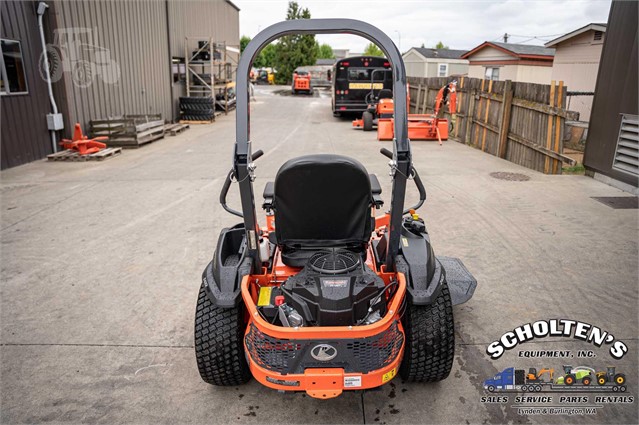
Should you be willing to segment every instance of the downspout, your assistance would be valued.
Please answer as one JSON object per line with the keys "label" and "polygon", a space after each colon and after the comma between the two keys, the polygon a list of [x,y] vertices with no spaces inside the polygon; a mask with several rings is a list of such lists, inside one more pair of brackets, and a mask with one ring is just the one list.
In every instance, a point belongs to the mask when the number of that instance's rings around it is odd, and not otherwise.
{"label": "downspout", "polygon": [[[39,2],[37,9],[38,19],[38,24],[41,42],[46,74],[46,79],[50,101],[53,113],[54,114],[58,114],[58,109],[54,98],[50,73],[50,66],[48,56],[46,51],[46,47],[43,24],[43,16],[45,12],[49,7],[45,2]],[[55,130],[50,130],[51,140],[53,152],[57,153],[57,136]]]}

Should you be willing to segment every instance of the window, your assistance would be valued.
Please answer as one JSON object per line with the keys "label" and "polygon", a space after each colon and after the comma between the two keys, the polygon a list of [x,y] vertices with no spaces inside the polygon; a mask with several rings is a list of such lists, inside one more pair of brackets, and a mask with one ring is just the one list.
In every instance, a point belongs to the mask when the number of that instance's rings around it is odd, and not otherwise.
{"label": "window", "polygon": [[176,57],[172,57],[172,69],[173,81],[174,83],[179,82],[185,81],[186,77],[186,67],[184,58]]}
{"label": "window", "polygon": [[438,77],[447,77],[448,75],[448,64],[438,64]]}
{"label": "window", "polygon": [[485,73],[485,78],[489,80],[499,80],[499,69],[498,67],[488,68],[487,66]]}
{"label": "window", "polygon": [[374,81],[379,82],[383,81],[388,78],[386,75],[391,73],[387,70],[378,68],[348,68],[348,81],[363,81],[370,82],[373,75]]}
{"label": "window", "polygon": [[13,40],[0,39],[0,48],[2,60],[0,70],[0,94],[23,94],[28,92],[26,77],[20,42]]}

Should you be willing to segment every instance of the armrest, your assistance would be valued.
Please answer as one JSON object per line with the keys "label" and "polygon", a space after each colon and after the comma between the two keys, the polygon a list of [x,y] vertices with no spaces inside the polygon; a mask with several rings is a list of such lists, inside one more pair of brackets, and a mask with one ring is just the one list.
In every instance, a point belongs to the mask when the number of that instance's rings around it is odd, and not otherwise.
{"label": "armrest", "polygon": [[380,209],[383,205],[383,201],[381,197],[382,189],[378,179],[375,174],[369,174],[369,178],[371,187],[371,192],[373,200],[374,206],[375,204],[376,209]]}
{"label": "armrest", "polygon": [[268,212],[270,212],[273,207],[274,189],[274,182],[267,182],[264,189],[263,193],[264,201],[262,205],[262,208]]}

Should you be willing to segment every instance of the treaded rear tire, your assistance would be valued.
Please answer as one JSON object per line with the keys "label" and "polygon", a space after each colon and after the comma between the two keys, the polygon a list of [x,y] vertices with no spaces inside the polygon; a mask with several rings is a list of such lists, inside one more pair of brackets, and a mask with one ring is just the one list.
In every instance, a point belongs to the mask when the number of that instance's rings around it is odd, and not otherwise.
{"label": "treaded rear tire", "polygon": [[[252,375],[246,361],[243,340],[246,326],[244,322],[244,310],[242,302],[238,307],[227,309],[215,307],[211,302],[202,283],[198,297],[195,319],[195,351],[198,368],[201,378],[209,384],[220,386],[231,386],[243,384],[249,381]],[[239,259],[232,256],[225,261],[226,266],[236,265]]]}
{"label": "treaded rear tire", "polygon": [[373,129],[373,116],[371,112],[367,111],[366,111],[362,114],[363,126],[363,131],[372,131]]}
{"label": "treaded rear tire", "polygon": [[448,285],[444,283],[438,296],[432,304],[427,306],[419,306],[408,303],[402,322],[406,336],[404,355],[400,366],[399,375],[407,382],[435,382],[447,378],[451,370],[454,357],[454,325],[452,305]]}

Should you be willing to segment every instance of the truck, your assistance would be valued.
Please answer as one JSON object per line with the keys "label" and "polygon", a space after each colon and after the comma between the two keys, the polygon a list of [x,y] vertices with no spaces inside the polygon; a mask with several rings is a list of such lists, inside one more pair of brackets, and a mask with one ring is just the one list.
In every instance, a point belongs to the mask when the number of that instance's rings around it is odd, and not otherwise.
{"label": "truck", "polygon": [[[607,374],[613,377],[602,384],[596,385],[568,385],[561,383],[551,381],[546,381],[541,378],[542,373],[537,374],[533,368],[527,375],[524,369],[516,369],[513,367],[509,367],[498,373],[494,376],[485,380],[483,384],[484,389],[490,392],[624,392],[628,389],[625,384],[625,380],[614,380],[614,368],[610,367]],[[549,371],[552,369],[541,369]]]}

